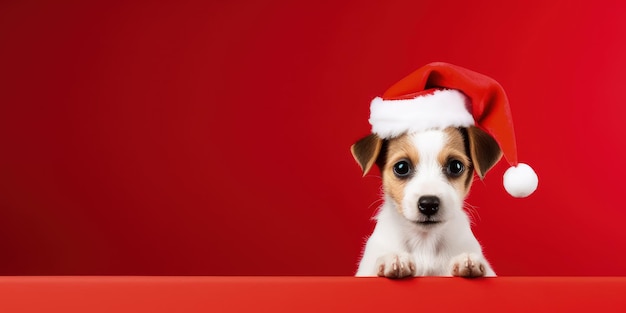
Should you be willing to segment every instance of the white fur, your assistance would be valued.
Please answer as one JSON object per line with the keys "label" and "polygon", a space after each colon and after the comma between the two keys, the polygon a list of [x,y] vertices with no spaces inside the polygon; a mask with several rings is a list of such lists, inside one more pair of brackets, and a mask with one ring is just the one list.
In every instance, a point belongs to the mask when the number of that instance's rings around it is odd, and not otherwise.
{"label": "white fur", "polygon": [[[412,142],[420,157],[415,169],[415,174],[405,186],[403,203],[397,203],[390,197],[386,195],[376,217],[377,223],[373,232],[367,241],[356,276],[378,276],[381,265],[385,267],[383,275],[389,277],[418,276],[469,276],[460,274],[454,269],[473,269],[475,274],[480,267],[484,270],[480,276],[495,276],[495,273],[483,256],[481,247],[471,231],[469,218],[463,209],[463,192],[455,189],[447,180],[437,159],[438,154],[446,143],[446,134],[439,130],[430,130],[410,135]],[[414,222],[426,218],[417,211],[418,198],[423,195],[434,195],[440,198],[439,212],[433,217],[442,222],[434,225],[421,225]],[[393,269],[402,269],[394,273]],[[414,269],[409,272],[405,269]]]}
{"label": "white fur", "polygon": [[419,96],[412,99],[392,100],[385,100],[379,97],[374,98],[370,105],[370,117],[369,121],[372,126],[372,132],[382,138],[392,138],[406,132],[416,132],[434,128],[457,127],[467,127],[475,124],[472,114],[468,111],[467,98],[464,94],[456,90],[445,89],[436,91],[432,94]]}

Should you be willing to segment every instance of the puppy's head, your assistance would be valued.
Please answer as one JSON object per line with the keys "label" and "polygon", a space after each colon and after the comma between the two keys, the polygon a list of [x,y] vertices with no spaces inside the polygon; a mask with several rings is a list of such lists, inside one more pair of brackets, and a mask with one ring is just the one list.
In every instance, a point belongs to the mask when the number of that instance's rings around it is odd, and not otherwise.
{"label": "puppy's head", "polygon": [[365,176],[376,163],[381,170],[384,192],[394,203],[401,214],[410,221],[425,227],[442,223],[462,212],[463,202],[472,184],[474,171],[482,179],[501,157],[502,153],[496,141],[488,134],[474,126],[467,128],[457,128],[435,129],[409,134],[405,134],[385,141],[374,134],[357,141],[351,148],[352,154],[361,167]]}

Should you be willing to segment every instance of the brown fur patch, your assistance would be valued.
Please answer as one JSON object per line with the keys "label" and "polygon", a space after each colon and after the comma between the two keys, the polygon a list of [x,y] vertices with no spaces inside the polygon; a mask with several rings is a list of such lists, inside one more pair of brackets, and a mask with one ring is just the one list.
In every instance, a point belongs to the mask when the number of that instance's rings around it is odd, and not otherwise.
{"label": "brown fur patch", "polygon": [[450,127],[445,129],[444,132],[446,134],[447,142],[438,156],[438,160],[445,174],[446,167],[449,160],[454,159],[461,161],[465,167],[465,170],[460,177],[448,177],[449,182],[455,187],[455,189],[460,191],[462,196],[465,197],[469,191],[472,182],[473,174],[471,161],[467,153],[465,138],[459,129]]}
{"label": "brown fur patch", "polygon": [[[398,204],[400,204],[404,196],[404,189],[410,178],[402,179],[395,176],[393,172],[393,165],[404,159],[411,163],[411,169],[412,171],[419,160],[418,152],[407,135],[402,135],[402,136],[389,140],[387,147],[386,161],[382,169],[383,187],[385,194],[389,195]],[[401,210],[401,205],[397,206],[399,211]]]}

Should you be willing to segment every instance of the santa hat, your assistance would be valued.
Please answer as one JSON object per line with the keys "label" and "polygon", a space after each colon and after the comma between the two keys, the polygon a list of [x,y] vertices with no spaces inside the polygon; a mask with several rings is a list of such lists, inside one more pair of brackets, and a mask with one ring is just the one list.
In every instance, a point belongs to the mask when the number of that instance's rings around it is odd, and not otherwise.
{"label": "santa hat", "polygon": [[417,70],[401,80],[387,90],[382,97],[377,97],[371,101],[371,115],[369,121],[372,126],[372,132],[385,140],[402,134],[436,128],[477,126],[493,137],[500,147],[510,167],[504,174],[503,183],[507,192],[515,197],[526,197],[536,190],[538,183],[538,177],[532,168],[526,164],[518,162],[515,138],[511,114],[506,94],[500,84],[490,77],[450,64],[438,62],[429,64]]}

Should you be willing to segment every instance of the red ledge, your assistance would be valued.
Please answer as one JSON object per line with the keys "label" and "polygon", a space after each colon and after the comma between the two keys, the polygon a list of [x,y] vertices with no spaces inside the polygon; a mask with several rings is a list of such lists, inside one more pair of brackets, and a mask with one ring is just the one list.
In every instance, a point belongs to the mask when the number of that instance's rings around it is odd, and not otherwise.
{"label": "red ledge", "polygon": [[346,312],[378,311],[383,312],[402,312],[432,310],[439,312],[457,309],[487,312],[551,312],[592,310],[596,312],[626,312],[626,277],[506,277],[475,279],[447,278],[418,278],[403,280],[393,280],[378,278],[331,277],[221,277],[187,276],[183,277],[163,276],[146,277],[140,276],[89,276],[39,277],[0,277],[0,312],[40,311],[85,312]]}

